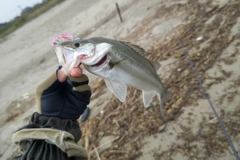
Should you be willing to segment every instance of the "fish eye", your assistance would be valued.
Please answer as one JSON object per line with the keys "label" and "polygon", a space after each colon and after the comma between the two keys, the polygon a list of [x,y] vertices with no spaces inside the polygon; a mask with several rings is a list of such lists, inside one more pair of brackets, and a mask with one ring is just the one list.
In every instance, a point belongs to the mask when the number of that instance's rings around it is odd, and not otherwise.
{"label": "fish eye", "polygon": [[77,42],[73,44],[73,47],[76,48],[80,47],[82,44],[81,44]]}
{"label": "fish eye", "polygon": [[73,44],[76,46],[74,47],[79,47],[81,45],[78,43]]}

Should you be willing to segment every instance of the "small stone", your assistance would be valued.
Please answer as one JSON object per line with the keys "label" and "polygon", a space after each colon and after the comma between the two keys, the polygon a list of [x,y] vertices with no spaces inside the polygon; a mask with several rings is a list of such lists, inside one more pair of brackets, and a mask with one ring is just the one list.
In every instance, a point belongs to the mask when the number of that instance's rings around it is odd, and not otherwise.
{"label": "small stone", "polygon": [[178,68],[178,70],[176,71],[181,72],[182,70],[182,68]]}
{"label": "small stone", "polygon": [[23,93],[23,98],[26,99],[30,98],[30,94],[29,93],[25,93],[24,95]]}
{"label": "small stone", "polygon": [[205,121],[206,121],[206,117],[204,116],[202,116],[202,120]]}
{"label": "small stone", "polygon": [[203,39],[203,36],[201,36],[197,38],[196,41],[199,41]]}
{"label": "small stone", "polygon": [[21,106],[21,104],[19,103],[17,103],[16,108],[22,107]]}
{"label": "small stone", "polygon": [[164,124],[159,127],[159,131],[160,133],[164,132],[165,128],[166,128],[166,124]]}
{"label": "small stone", "polygon": [[208,123],[212,124],[217,123],[217,118],[216,117],[212,119],[208,122]]}

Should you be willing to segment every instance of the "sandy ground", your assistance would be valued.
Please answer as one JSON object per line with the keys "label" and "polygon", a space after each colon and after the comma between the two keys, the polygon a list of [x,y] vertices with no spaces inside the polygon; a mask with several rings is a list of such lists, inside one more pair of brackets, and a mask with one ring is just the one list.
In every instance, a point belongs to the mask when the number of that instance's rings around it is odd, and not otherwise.
{"label": "sandy ground", "polygon": [[[35,111],[34,92],[35,86],[54,71],[58,65],[56,56],[50,45],[50,39],[55,36],[64,33],[69,33],[83,38],[96,36],[100,36],[129,41],[138,45],[147,50],[151,50],[154,42],[159,41],[164,44],[169,33],[172,33],[172,27],[176,27],[176,32],[178,32],[179,26],[191,23],[191,17],[186,10],[174,10],[174,6],[190,5],[189,1],[185,0],[177,1],[141,0],[123,0],[118,2],[122,13],[123,23],[121,23],[117,14],[115,4],[116,1],[101,0],[103,1],[90,0],[86,1],[80,0],[70,0],[58,5],[16,31],[10,35],[0,43],[0,89],[0,118],[1,122],[0,135],[1,146],[0,151],[0,159],[6,160],[12,157],[13,152],[17,151],[16,147],[11,141],[11,136],[14,131],[23,125],[26,124],[31,113]],[[136,159],[140,160],[157,159],[217,159],[226,160],[235,159],[230,147],[226,141],[221,139],[216,138],[217,144],[222,144],[224,149],[209,147],[208,142],[203,138],[197,137],[209,133],[205,136],[210,136],[214,127],[217,128],[215,137],[219,136],[224,137],[221,129],[216,127],[218,124],[206,99],[201,96],[194,96],[195,104],[188,103],[179,109],[177,116],[163,125],[159,125],[159,132],[148,135],[139,133],[135,134],[141,137],[135,140],[144,145],[138,149],[142,154],[133,158],[121,158],[124,159]],[[240,74],[239,70],[240,66],[240,56],[239,52],[240,46],[240,40],[238,34],[240,30],[240,17],[233,12],[236,22],[229,30],[227,38],[228,46],[223,48],[214,62],[212,62],[213,66],[204,73],[206,77],[204,84],[217,111],[222,117],[227,129],[231,134],[231,138],[237,150],[237,152],[240,148],[239,135],[240,126],[239,121],[239,115],[233,113],[239,113]],[[205,18],[204,28],[211,24],[215,24],[220,17],[222,23],[214,30],[207,35],[208,39],[196,40],[205,33],[201,31],[192,37],[192,44],[198,43],[200,48],[188,47],[189,54],[201,54],[201,50],[203,50],[211,45],[211,40],[218,35],[218,32],[226,23],[228,13],[224,15],[224,9],[232,5],[239,5],[239,1],[221,0],[214,0],[208,7],[202,8],[210,13],[217,8],[220,12]],[[101,84],[101,79],[86,72],[90,79],[90,84],[96,93],[93,93],[94,98],[89,105],[92,108],[91,119],[94,119],[107,105],[114,96],[104,87],[104,94],[97,96],[97,90],[96,85]],[[161,61],[162,67],[157,71],[164,80],[176,71],[185,70],[175,66],[176,60],[180,61],[178,56],[173,56],[173,58],[168,58]],[[179,95],[180,98],[174,100],[172,107],[178,105],[182,99],[189,99],[189,96]],[[203,0],[194,1],[201,6],[208,2]],[[223,8],[223,13],[220,14],[221,8]],[[236,126],[232,127],[232,121]],[[159,110],[154,111],[160,114]],[[189,68],[188,72],[193,72]],[[182,135],[187,136],[182,139]],[[200,19],[202,15],[198,15]],[[199,87],[197,90],[201,91]],[[208,126],[212,124],[215,126]]]}

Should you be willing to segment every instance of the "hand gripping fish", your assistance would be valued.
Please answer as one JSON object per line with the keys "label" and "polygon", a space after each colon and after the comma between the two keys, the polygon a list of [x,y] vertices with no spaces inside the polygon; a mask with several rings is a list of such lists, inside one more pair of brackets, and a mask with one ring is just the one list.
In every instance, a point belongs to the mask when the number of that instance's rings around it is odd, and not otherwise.
{"label": "hand gripping fish", "polygon": [[95,37],[87,39],[78,39],[66,41],[55,45],[55,51],[58,57],[62,57],[65,59],[65,63],[70,63],[69,67],[78,66],[81,62],[87,71],[100,77],[104,78],[107,88],[116,95],[121,102],[125,101],[127,93],[127,86],[142,90],[143,96],[143,102],[145,107],[149,106],[151,101],[156,93],[158,97],[160,102],[160,110],[163,116],[163,105],[164,101],[168,100],[171,96],[170,92],[164,87],[157,73],[153,63],[146,59],[143,55],[145,51],[141,48],[128,42],[123,42],[111,39],[100,37]]}

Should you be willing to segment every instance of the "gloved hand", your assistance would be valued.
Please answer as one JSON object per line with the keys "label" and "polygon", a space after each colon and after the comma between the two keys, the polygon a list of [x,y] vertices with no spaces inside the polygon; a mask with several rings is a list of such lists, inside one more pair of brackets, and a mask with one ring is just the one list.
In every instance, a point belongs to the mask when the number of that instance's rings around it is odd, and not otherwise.
{"label": "gloved hand", "polygon": [[[44,81],[37,87],[36,92],[37,108],[38,112],[46,116],[51,116],[58,117],[66,119],[78,119],[82,114],[85,110],[90,101],[91,94],[91,90],[88,84],[89,81],[87,76],[82,73],[82,69],[79,67],[75,67],[67,73],[65,73],[64,69],[60,66],[55,73],[54,73]],[[69,76],[65,75],[68,74]]]}

